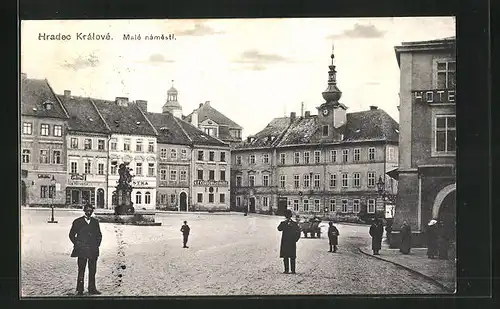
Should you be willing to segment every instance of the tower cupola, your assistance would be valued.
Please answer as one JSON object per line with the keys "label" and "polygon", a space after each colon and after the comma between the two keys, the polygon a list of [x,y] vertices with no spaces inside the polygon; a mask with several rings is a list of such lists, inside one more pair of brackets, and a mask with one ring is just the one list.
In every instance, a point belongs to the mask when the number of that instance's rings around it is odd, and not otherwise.
{"label": "tower cupola", "polygon": [[179,104],[178,99],[178,92],[176,88],[174,88],[173,83],[174,82],[172,79],[172,84],[171,88],[167,91],[167,100],[162,109],[163,113],[168,112],[172,114],[176,117],[181,118],[182,116],[182,106]]}
{"label": "tower cupola", "polygon": [[325,99],[326,103],[338,103],[338,102],[342,95],[342,93],[338,87],[337,88],[336,72],[337,74],[336,67],[334,64],[334,48],[332,44],[331,64],[329,67],[329,72],[328,85],[326,89],[322,94],[323,98]]}

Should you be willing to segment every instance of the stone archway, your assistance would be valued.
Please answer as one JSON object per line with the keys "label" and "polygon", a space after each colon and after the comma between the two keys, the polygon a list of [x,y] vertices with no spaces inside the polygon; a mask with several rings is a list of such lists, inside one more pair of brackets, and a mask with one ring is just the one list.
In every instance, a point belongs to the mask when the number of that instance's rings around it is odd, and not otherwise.
{"label": "stone archway", "polygon": [[439,191],[435,198],[434,203],[432,209],[432,219],[437,220],[439,217],[439,212],[442,204],[446,197],[452,192],[456,191],[456,183],[455,183],[445,187]]}
{"label": "stone archway", "polygon": [[185,192],[181,192],[179,196],[179,206],[180,211],[187,211],[187,194]]}

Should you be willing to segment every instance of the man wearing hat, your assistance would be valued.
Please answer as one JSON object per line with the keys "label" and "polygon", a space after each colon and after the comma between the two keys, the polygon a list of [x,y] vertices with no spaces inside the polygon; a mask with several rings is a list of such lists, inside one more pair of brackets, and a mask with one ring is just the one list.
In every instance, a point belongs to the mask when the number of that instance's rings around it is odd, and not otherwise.
{"label": "man wearing hat", "polygon": [[184,223],[181,227],[180,231],[182,232],[183,236],[183,248],[190,248],[187,245],[189,235],[190,231],[190,227],[187,225],[187,221],[182,222]]}
{"label": "man wearing hat", "polygon": [[428,249],[427,251],[427,255],[429,259],[435,259],[438,253],[437,238],[437,221],[433,219],[428,223],[427,227],[426,236]]}
{"label": "man wearing hat", "polygon": [[69,233],[69,237],[74,246],[70,257],[77,257],[78,272],[76,289],[78,295],[82,295],[84,288],[84,280],[85,270],[88,262],[89,275],[88,278],[88,290],[89,294],[94,295],[102,294],[96,289],[95,278],[97,261],[99,254],[99,247],[102,240],[102,236],[98,220],[92,217],[91,216],[95,208],[89,203],[83,206],[84,216],[78,218],[73,221],[72,226]]}
{"label": "man wearing hat", "polygon": [[288,274],[291,269],[291,274],[295,274],[296,258],[296,243],[300,238],[300,229],[297,223],[291,219],[292,217],[292,211],[288,208],[285,212],[285,216],[286,220],[280,223],[277,229],[282,232],[281,244],[280,249],[280,258],[283,258],[284,264],[284,273]]}

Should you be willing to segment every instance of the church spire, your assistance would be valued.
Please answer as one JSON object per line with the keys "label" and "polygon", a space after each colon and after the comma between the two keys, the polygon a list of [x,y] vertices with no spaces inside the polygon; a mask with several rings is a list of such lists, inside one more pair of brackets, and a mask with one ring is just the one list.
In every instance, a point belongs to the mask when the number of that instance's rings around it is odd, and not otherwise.
{"label": "church spire", "polygon": [[334,64],[334,47],[332,43],[331,63],[328,74],[329,74],[328,83],[327,89],[322,93],[323,98],[325,99],[326,103],[331,103],[338,104],[338,101],[341,97],[342,93],[338,87],[337,88],[336,72],[337,74],[336,67]]}

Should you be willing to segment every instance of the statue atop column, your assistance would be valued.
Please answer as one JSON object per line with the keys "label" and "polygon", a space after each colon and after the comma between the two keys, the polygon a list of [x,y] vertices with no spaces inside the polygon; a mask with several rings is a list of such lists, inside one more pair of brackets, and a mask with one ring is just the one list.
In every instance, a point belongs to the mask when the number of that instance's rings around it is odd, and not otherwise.
{"label": "statue atop column", "polygon": [[131,199],[132,185],[131,187],[132,177],[133,177],[130,173],[131,169],[126,165],[129,165],[125,163],[121,163],[118,170],[119,176],[118,184],[115,192],[117,197],[116,202],[117,200],[117,204],[115,207],[115,214],[119,215],[122,214],[134,214],[134,208]]}

